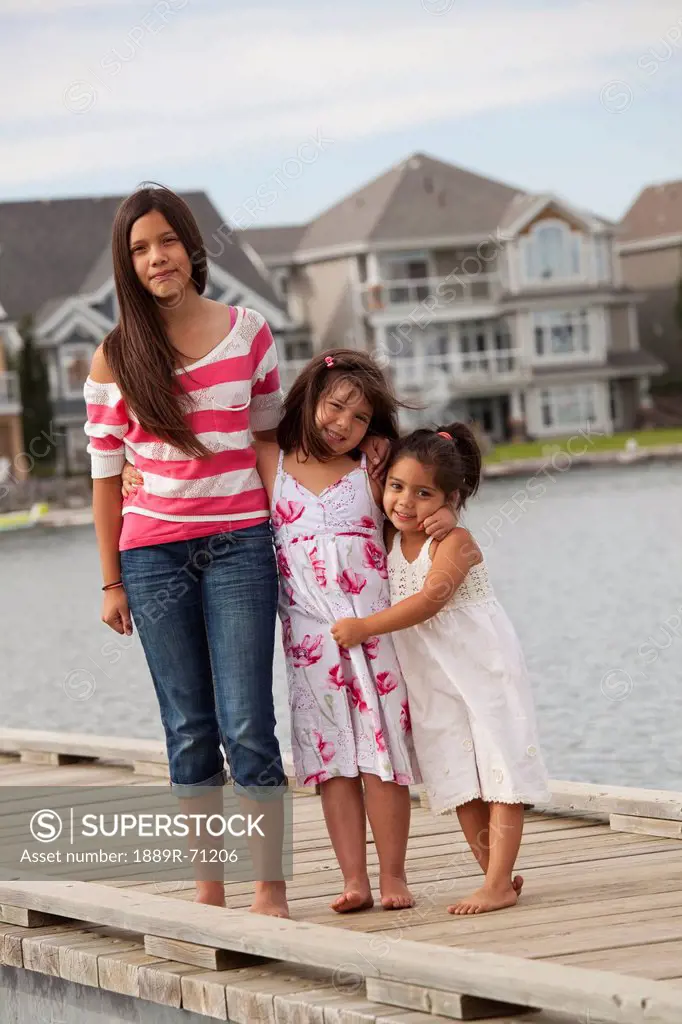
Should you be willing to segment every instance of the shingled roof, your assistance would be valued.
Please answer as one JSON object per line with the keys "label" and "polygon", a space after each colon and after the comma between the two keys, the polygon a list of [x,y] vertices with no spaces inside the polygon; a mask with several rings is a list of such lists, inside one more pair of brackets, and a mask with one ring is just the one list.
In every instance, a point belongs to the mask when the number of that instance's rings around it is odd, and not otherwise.
{"label": "shingled roof", "polygon": [[[56,297],[73,295],[101,281],[101,273],[108,263],[106,253],[110,245],[112,221],[123,196],[110,196],[10,202],[0,203],[0,297],[9,317],[16,320],[27,314],[34,314]],[[281,308],[281,303],[268,280],[262,275],[237,241],[236,233],[231,233],[231,243],[222,242],[216,232],[225,222],[204,192],[181,193],[194,214],[205,242],[214,262],[272,305]]]}
{"label": "shingled roof", "polygon": [[668,235],[682,234],[682,181],[677,181],[648,186],[642,190],[624,216],[620,224],[619,241],[635,241]]}
{"label": "shingled roof", "polygon": [[239,231],[240,239],[252,247],[265,263],[275,263],[279,260],[286,262],[298,246],[299,242],[307,228],[307,225],[275,225],[271,226],[249,228]]}
{"label": "shingled roof", "polygon": [[508,206],[521,191],[421,153],[416,153],[325,211],[310,224],[298,245],[299,253],[345,245],[449,236],[483,236],[495,230]]}

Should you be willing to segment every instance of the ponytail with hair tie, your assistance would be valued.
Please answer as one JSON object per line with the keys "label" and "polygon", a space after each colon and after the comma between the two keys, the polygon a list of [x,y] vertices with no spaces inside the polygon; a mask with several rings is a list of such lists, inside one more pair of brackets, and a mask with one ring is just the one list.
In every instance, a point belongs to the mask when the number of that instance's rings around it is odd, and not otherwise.
{"label": "ponytail with hair tie", "polygon": [[[470,427],[465,423],[459,421],[432,429],[420,428],[395,442],[392,450],[390,466],[400,458],[410,456],[427,466],[434,467],[436,485],[447,495],[457,494],[458,508],[462,508],[468,499],[475,494],[479,487],[482,467],[482,457],[477,439]],[[440,438],[450,441],[451,446],[441,444]]]}

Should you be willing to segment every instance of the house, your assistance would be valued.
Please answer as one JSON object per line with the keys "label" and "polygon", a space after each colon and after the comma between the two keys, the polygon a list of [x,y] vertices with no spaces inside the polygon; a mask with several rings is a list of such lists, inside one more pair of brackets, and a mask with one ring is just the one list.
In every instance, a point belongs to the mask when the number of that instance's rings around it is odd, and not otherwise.
{"label": "house", "polygon": [[19,382],[17,373],[8,369],[9,355],[16,350],[19,341],[16,327],[8,317],[4,308],[0,304],[0,484],[8,479],[19,480],[26,476],[27,463],[21,456],[24,447]]}
{"label": "house", "polygon": [[623,280],[630,288],[643,290],[646,294],[644,300],[638,307],[639,330],[642,343],[646,349],[667,363],[670,376],[682,383],[682,326],[676,316],[682,270],[682,180],[646,187],[635,199],[620,223],[617,249],[622,267]]}
{"label": "house", "polygon": [[[68,473],[88,471],[86,445],[83,387],[94,351],[116,321],[118,313],[110,248],[112,222],[122,197],[85,197],[53,200],[0,203],[0,242],[3,251],[0,296],[8,314],[14,321],[31,314],[36,342],[42,350],[48,367],[55,431],[59,438],[58,465]],[[253,307],[266,317],[281,349],[289,335],[298,335],[259,258],[252,258],[203,192],[183,194],[198,223],[207,248],[209,282],[205,293],[216,300]],[[10,377],[5,387],[15,387]],[[0,389],[0,415],[3,409]]]}
{"label": "house", "polygon": [[[368,349],[390,370],[400,396],[421,408],[405,417],[406,423],[457,418],[476,420],[494,441],[525,436],[537,438],[565,435],[587,426],[602,432],[631,427],[650,405],[649,378],[665,369],[660,361],[639,347],[636,305],[643,297],[624,285],[614,250],[615,226],[550,194],[529,194],[418,152],[325,211],[308,225],[249,229],[240,233],[245,243],[257,251],[298,325],[309,327],[315,349],[352,344]],[[293,357],[285,371],[291,376],[298,369]]]}

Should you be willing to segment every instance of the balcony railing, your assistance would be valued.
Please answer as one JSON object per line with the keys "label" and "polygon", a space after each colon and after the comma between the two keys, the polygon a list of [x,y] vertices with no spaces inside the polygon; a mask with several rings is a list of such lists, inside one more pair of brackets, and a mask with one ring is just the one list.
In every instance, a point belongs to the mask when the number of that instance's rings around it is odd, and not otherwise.
{"label": "balcony railing", "polygon": [[0,413],[18,412],[20,408],[20,392],[18,375],[13,372],[0,372]]}
{"label": "balcony railing", "polygon": [[432,296],[438,300],[439,306],[445,309],[448,305],[462,301],[475,302],[495,301],[500,290],[500,280],[497,274],[482,274],[473,275],[452,274],[448,277],[440,277],[419,279],[385,280],[379,283],[366,284],[361,287],[361,299],[364,311],[368,313],[378,313],[383,311],[410,308],[417,306]]}
{"label": "balcony railing", "polygon": [[418,352],[402,357],[393,358],[390,363],[390,370],[397,392],[413,392],[428,389],[444,390],[449,393],[483,389],[487,387],[516,382],[530,376],[531,370],[521,361],[521,352],[517,349],[503,349],[472,353],[451,353],[443,355],[430,355]]}

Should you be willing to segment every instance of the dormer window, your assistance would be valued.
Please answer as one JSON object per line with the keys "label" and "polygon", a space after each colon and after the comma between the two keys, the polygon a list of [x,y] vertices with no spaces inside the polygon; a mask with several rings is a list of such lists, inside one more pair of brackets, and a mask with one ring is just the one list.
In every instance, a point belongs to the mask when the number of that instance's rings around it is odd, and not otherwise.
{"label": "dormer window", "polygon": [[581,237],[562,221],[544,221],[535,225],[523,240],[524,254],[524,266],[526,279],[532,282],[571,279],[581,275]]}

